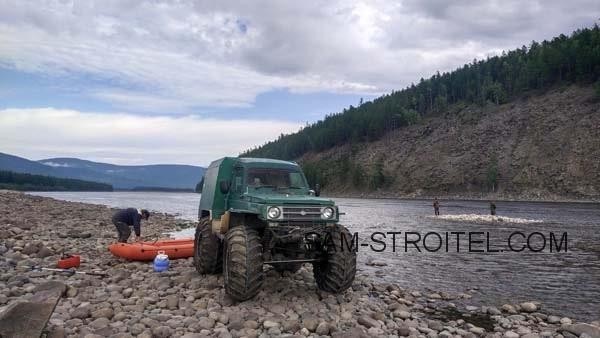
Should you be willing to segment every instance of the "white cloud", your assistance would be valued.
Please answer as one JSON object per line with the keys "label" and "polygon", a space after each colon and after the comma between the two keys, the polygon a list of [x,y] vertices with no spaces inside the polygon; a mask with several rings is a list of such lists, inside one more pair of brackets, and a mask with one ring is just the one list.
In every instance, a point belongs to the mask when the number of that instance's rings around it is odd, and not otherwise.
{"label": "white cloud", "polygon": [[207,165],[214,159],[229,155],[236,156],[250,145],[261,144],[276,137],[281,133],[291,132],[299,129],[299,124],[277,121],[233,120],[202,119],[194,116],[142,116],[126,114],[87,113],[71,110],[64,110],[48,108],[38,109],[10,109],[0,110],[0,151],[32,159],[39,159],[53,157],[77,157],[93,160],[123,164],[172,163]]}
{"label": "white cloud", "polygon": [[107,88],[94,88],[85,94],[111,102],[123,110],[131,111],[148,109],[190,112],[196,106],[246,106],[252,104],[257,94],[280,88],[288,88],[292,91],[325,91],[351,93],[382,93],[401,88],[435,72],[450,70],[472,60],[506,49],[512,49],[533,40],[548,38],[593,24],[600,15],[600,2],[596,0],[500,1],[458,0],[350,1],[346,0],[318,1],[157,1],[8,1],[0,3],[0,64],[20,70],[46,74],[86,75],[110,83]]}

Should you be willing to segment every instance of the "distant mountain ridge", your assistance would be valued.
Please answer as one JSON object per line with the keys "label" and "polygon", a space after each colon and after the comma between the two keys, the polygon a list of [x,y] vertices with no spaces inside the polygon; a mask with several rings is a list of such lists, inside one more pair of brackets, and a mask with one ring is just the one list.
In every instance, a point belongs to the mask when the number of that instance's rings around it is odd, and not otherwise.
{"label": "distant mountain ridge", "polygon": [[84,180],[112,184],[115,189],[132,189],[138,187],[149,187],[183,189],[193,189],[204,174],[205,168],[197,166],[164,164],[152,165],[134,165],[128,166],[97,162],[73,158],[51,158],[35,161],[12,155],[0,153],[0,170],[6,170],[15,172]]}

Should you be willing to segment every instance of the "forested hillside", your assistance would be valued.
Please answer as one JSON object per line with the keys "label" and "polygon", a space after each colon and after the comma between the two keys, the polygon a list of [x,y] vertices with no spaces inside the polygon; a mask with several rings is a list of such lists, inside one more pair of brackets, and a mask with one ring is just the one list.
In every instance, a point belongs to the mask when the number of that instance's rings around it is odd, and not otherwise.
{"label": "forested hillside", "polygon": [[533,42],[529,45],[483,60],[477,60],[449,73],[438,73],[427,79],[421,79],[418,84],[362,104],[357,107],[351,106],[340,113],[328,116],[323,120],[308,126],[296,133],[282,136],[278,139],[244,153],[240,156],[267,157],[285,159],[296,159],[308,152],[318,152],[340,145],[376,141],[389,131],[417,123],[425,117],[449,111],[450,106],[457,104],[472,104],[483,105],[489,103],[498,105],[512,101],[526,93],[534,95],[558,85],[596,83],[596,88],[600,93],[600,86],[597,82],[600,77],[600,29],[596,24],[593,28],[577,30],[570,36],[561,35],[549,41]]}
{"label": "forested hillside", "polygon": [[564,35],[480,61],[475,61],[450,73],[437,74],[412,86],[330,116],[299,131],[246,152],[240,156],[267,157],[296,160],[301,163],[311,184],[320,183],[326,192],[342,195],[401,196],[429,196],[484,197],[491,193],[496,197],[545,199],[562,198],[600,198],[600,27],[577,30],[569,37]]}
{"label": "forested hillside", "polygon": [[48,176],[18,173],[7,171],[0,171],[0,189],[18,190],[27,191],[112,191],[113,187],[109,184],[100,183],[81,180],[60,178]]}

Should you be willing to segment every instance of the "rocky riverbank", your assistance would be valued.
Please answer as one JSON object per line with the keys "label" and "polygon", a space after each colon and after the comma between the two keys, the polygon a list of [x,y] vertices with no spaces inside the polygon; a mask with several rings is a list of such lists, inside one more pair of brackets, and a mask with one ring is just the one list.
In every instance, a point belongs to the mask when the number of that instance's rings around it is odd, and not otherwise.
{"label": "rocky riverbank", "polygon": [[[269,271],[262,290],[255,299],[240,303],[234,302],[224,294],[221,276],[203,276],[196,273],[190,259],[173,261],[167,273],[154,273],[150,263],[127,262],[113,257],[106,249],[115,239],[115,230],[109,219],[113,210],[104,206],[62,201],[12,192],[0,192],[0,307],[31,296],[36,286],[51,280],[59,280],[68,285],[66,293],[57,306],[46,328],[48,337],[191,337],[324,336],[345,337],[390,336],[435,337],[481,337],[488,336],[514,338],[557,337],[600,337],[600,322],[583,323],[545,312],[542,304],[531,302],[519,304],[493,304],[483,307],[465,306],[472,295],[406,289],[398,285],[374,283],[366,276],[358,276],[352,288],[342,295],[334,295],[317,291],[309,265],[295,274],[282,276],[273,270]],[[105,278],[82,275],[66,275],[30,270],[31,266],[54,266],[62,251],[82,254],[82,270],[100,269],[110,274]],[[170,215],[154,214],[143,227],[143,235],[147,238],[160,237],[162,233],[176,229],[177,221]]]}

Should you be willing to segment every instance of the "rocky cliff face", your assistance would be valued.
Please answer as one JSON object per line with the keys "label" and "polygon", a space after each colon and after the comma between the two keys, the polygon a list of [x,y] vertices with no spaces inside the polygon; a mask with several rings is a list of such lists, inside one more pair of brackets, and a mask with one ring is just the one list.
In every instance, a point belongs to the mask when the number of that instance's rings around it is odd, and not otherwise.
{"label": "rocky cliff face", "polygon": [[[445,113],[424,120],[416,125],[392,131],[376,142],[338,147],[322,153],[307,154],[298,160],[304,165],[318,167],[326,191],[331,194],[389,196],[447,196],[543,199],[600,198],[600,103],[591,87],[570,86],[500,105],[476,106],[455,106]],[[383,173],[384,180],[374,192],[368,182],[375,172]],[[349,161],[357,172],[354,180],[345,173]]]}

